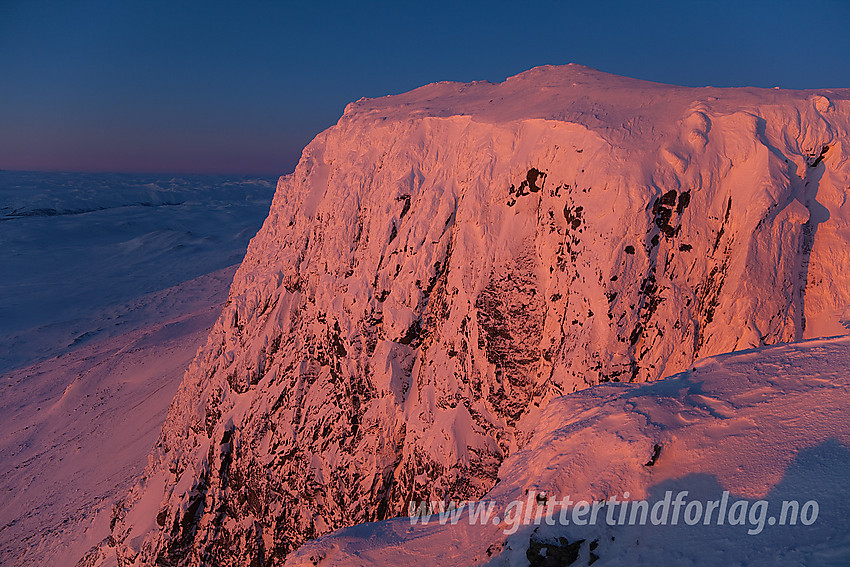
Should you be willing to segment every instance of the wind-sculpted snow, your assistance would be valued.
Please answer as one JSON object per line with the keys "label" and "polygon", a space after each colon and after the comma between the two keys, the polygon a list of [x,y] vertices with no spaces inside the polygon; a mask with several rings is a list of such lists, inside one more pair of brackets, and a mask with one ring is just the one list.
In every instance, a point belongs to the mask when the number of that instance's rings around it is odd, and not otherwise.
{"label": "wind-sculpted snow", "polygon": [[850,129],[850,90],[798,91],[674,87],[616,77],[572,65],[537,68],[500,83],[438,83],[401,95],[352,103],[338,123],[307,146],[294,173],[280,179],[270,214],[236,275],[227,305],[203,349],[187,371],[145,475],[116,512],[112,539],[85,560],[90,565],[112,555],[122,564],[274,564],[307,540],[344,526],[406,513],[408,500],[476,499],[496,484],[501,463],[524,446],[551,399],[600,383],[654,380],[686,369],[696,358],[845,330],[850,304],[847,191],[850,176],[845,145]]}
{"label": "wind-sculpted snow", "polygon": [[[326,567],[468,565],[514,566],[537,565],[796,565],[845,565],[850,554],[850,534],[845,527],[850,510],[850,489],[845,481],[850,458],[850,336],[777,346],[708,358],[682,373],[651,384],[603,384],[554,399],[533,426],[532,441],[502,464],[499,483],[478,502],[467,503],[452,514],[399,518],[342,529],[308,543],[287,558],[286,565]],[[681,495],[691,508],[662,512],[667,491],[673,499]],[[644,500],[658,508],[641,521],[641,512],[632,516],[636,503]],[[792,524],[790,510],[782,523],[782,502],[797,502],[798,519]],[[721,501],[727,491],[726,515],[716,506],[706,524],[708,502]],[[606,504],[597,513],[581,513],[581,501]],[[812,501],[819,507],[804,520],[798,510]]]}

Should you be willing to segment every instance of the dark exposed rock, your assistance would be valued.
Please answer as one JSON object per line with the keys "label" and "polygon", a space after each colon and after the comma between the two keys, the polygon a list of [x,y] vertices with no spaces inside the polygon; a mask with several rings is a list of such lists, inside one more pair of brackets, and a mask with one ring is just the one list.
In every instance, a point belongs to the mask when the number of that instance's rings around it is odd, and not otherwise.
{"label": "dark exposed rock", "polygon": [[658,444],[654,444],[652,454],[650,460],[643,466],[651,467],[655,465],[659,459],[662,448],[662,445]]}
{"label": "dark exposed rock", "polygon": [[652,210],[654,217],[654,222],[667,238],[673,238],[678,230],[670,224],[673,212],[672,208],[675,204],[676,196],[676,192],[672,190],[663,196],[655,200]]}
{"label": "dark exposed rock", "polygon": [[574,230],[579,228],[582,223],[582,214],[583,208],[582,206],[572,207],[569,204],[564,207],[564,216],[566,220],[570,227]]}
{"label": "dark exposed rock", "polygon": [[670,190],[663,195],[660,199],[660,204],[668,207],[672,207],[676,204],[677,192],[676,190]]}
{"label": "dark exposed rock", "polygon": [[556,538],[551,541],[542,540],[534,533],[529,540],[529,545],[526,555],[530,567],[559,567],[572,565],[578,560],[580,548],[584,541],[583,539],[570,543],[568,539],[564,537],[560,537]]}
{"label": "dark exposed rock", "polygon": [[644,329],[639,323],[634,329],[630,335],[629,340],[630,345],[634,346],[638,341],[643,334]]}
{"label": "dark exposed rock", "polygon": [[823,145],[819,153],[813,152],[808,155],[807,160],[809,167],[817,167],[821,163],[829,149],[829,145]]}
{"label": "dark exposed rock", "polygon": [[397,340],[400,344],[406,345],[410,345],[415,343],[419,337],[422,330],[420,320],[415,320],[406,331],[404,335]]}
{"label": "dark exposed rock", "polygon": [[679,199],[676,210],[677,215],[681,216],[682,212],[687,208],[690,202],[691,196],[690,191],[680,193]]}
{"label": "dark exposed rock", "polygon": [[729,220],[731,210],[732,198],[730,194],[728,200],[724,217],[723,221],[719,230],[716,236],[713,248],[713,252],[716,251],[725,232],[725,228]]}
{"label": "dark exposed rock", "polygon": [[532,273],[518,269],[502,277],[494,278],[479,295],[475,303],[478,324],[481,330],[480,341],[488,360],[502,370],[504,379],[510,383],[511,396],[507,396],[504,389],[491,392],[490,397],[494,406],[511,421],[517,420],[527,406],[532,394],[534,370],[534,364],[540,357],[539,344],[543,326],[543,304],[536,291],[536,282]]}
{"label": "dark exposed rock", "polygon": [[[546,173],[542,172],[535,168],[533,168],[528,171],[525,179],[516,190],[517,197],[527,195],[533,192],[537,192],[541,191],[545,182]],[[512,184],[510,193],[513,193],[514,186]],[[541,180],[539,187],[537,184],[538,180]]]}
{"label": "dark exposed rock", "polygon": [[[545,181],[546,174],[541,172],[535,168],[531,168],[527,173],[526,180],[528,187],[531,192],[537,192],[541,190],[543,185]],[[537,182],[539,178],[543,178],[540,187],[537,186]]]}
{"label": "dark exposed rock", "polygon": [[399,216],[400,219],[403,219],[404,217],[410,209],[411,205],[411,196],[407,194],[403,194],[396,199],[403,202],[403,206]]}

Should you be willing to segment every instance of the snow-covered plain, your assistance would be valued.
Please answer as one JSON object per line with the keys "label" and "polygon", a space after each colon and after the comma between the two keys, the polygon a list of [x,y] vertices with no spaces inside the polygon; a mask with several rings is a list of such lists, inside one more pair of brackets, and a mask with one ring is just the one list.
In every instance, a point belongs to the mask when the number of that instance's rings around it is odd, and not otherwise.
{"label": "snow-covered plain", "polygon": [[230,177],[174,177],[0,172],[0,389],[0,565],[73,565],[90,547],[108,535],[111,509],[143,468],[182,375],[221,310],[236,266],[268,210],[274,180]]}
{"label": "snow-covered plain", "polygon": [[[499,83],[435,83],[405,94],[351,103],[337,124],[311,141],[294,173],[281,179],[268,217],[235,276],[228,302],[174,398],[149,467],[115,513],[112,534],[83,564],[276,565],[306,541],[341,528],[405,514],[409,500],[470,500],[535,481],[601,497],[636,481],[647,491],[697,471],[711,485],[762,495],[811,450],[846,450],[846,438],[823,431],[843,427],[846,403],[819,416],[801,400],[823,405],[842,391],[802,373],[797,407],[780,405],[788,386],[769,385],[770,374],[727,387],[723,372],[705,384],[705,394],[687,376],[641,390],[609,383],[655,380],[680,374],[707,357],[846,332],[850,314],[850,89],[811,90],[685,88],[617,77],[576,65],[536,68]],[[582,415],[589,424],[578,436],[632,435],[590,445],[611,453],[597,456],[601,481],[570,465],[578,437],[560,444],[545,441]],[[773,452],[763,461],[710,458],[715,444],[742,455],[779,426],[756,403],[761,393],[788,417],[800,414],[787,434],[800,442],[792,448],[778,435],[765,437]],[[670,436],[654,476],[670,465],[670,476],[650,482],[643,468],[656,437],[680,431],[683,451]],[[556,483],[543,464],[550,461],[570,474]],[[640,411],[657,411],[662,425],[640,424]],[[838,359],[843,343],[826,348]],[[812,479],[821,474],[809,458]]]}
{"label": "snow-covered plain", "polygon": [[126,330],[127,313],[112,321],[100,321],[102,308],[116,305],[240,262],[249,241],[266,215],[274,186],[274,179],[241,177],[55,173],[0,171],[0,298],[0,372],[61,353],[67,346]]}

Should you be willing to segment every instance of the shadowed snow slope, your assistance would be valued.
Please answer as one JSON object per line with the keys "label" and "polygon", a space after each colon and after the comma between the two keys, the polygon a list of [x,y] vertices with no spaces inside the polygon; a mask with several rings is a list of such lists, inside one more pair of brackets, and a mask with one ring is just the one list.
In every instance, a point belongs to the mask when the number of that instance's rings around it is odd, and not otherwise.
{"label": "shadowed snow slope", "polygon": [[266,215],[274,189],[273,180],[243,177],[57,173],[0,171],[0,495],[0,565],[66,567],[109,534],[112,505],[129,490],[144,468],[180,379],[219,315],[238,262]]}
{"label": "shadowed snow slope", "polygon": [[[613,76],[576,65],[536,68],[500,83],[436,83],[402,95],[352,103],[338,123],[309,143],[295,172],[281,179],[268,217],[236,275],[226,307],[175,397],[149,468],[116,514],[111,540],[84,561],[91,565],[109,555],[125,564],[275,564],[305,541],[335,529],[403,514],[410,499],[442,500],[478,498],[494,487],[504,460],[526,446],[554,398],[604,382],[643,382],[681,372],[702,357],[844,331],[850,317],[850,207],[847,203],[850,90],[797,91],[674,87]],[[580,408],[565,407],[565,420]]]}
{"label": "shadowed snow slope", "polygon": [[[146,464],[146,455],[155,443],[167,410],[183,372],[204,341],[223,304],[236,267],[231,267],[194,279],[172,288],[142,296],[125,305],[113,307],[107,314],[131,320],[121,333],[104,334],[62,355],[4,374],[0,380],[0,462],[0,487],[3,497],[0,507],[0,565],[71,565],[92,546],[107,536],[113,504],[125,494]],[[109,321],[114,318],[101,313],[100,321]]]}
{"label": "shadowed snow slope", "polygon": [[[600,385],[552,400],[535,426],[529,445],[505,460],[499,472],[501,480],[483,499],[492,500],[494,521],[470,526],[468,505],[455,524],[440,525],[437,513],[424,525],[402,518],[343,529],[304,545],[287,560],[287,565],[355,566],[386,565],[566,565],[568,561],[545,563],[543,557],[565,552],[564,539],[575,547],[575,565],[587,565],[593,554],[599,558],[593,565],[846,565],[850,554],[850,535],[845,526],[850,513],[850,489],[845,482],[850,456],[850,337],[777,346],[706,359],[687,372],[648,385],[620,384]],[[663,501],[668,490],[674,499],[683,490],[687,501],[721,500],[723,490],[730,493],[723,525],[717,525],[718,511],[714,511],[710,525],[695,521],[697,508],[682,506],[674,526],[672,505],[665,525],[636,525],[629,525],[630,507],[620,526],[621,505],[600,508],[595,525],[590,525],[590,513],[576,516],[589,525],[574,525],[572,504],[564,516],[569,524],[561,525],[563,497],[569,496],[574,502],[619,499]],[[795,525],[780,525],[782,501],[818,502],[818,513],[812,525],[803,525],[802,515]],[[740,526],[732,506],[739,500],[748,502]],[[653,467],[646,466],[656,444],[663,447]],[[546,492],[547,503],[537,503],[536,493]],[[529,508],[527,526],[518,521]],[[768,503],[765,514],[759,511],[762,498]],[[523,505],[505,510],[512,500]]]}

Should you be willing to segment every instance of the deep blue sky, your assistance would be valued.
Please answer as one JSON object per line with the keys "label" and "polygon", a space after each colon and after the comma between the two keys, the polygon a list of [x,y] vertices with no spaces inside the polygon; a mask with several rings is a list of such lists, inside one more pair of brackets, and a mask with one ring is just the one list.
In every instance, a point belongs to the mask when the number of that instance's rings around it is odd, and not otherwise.
{"label": "deep blue sky", "polygon": [[425,2],[205,2],[0,0],[0,168],[80,171],[179,172],[278,174],[291,171],[303,147],[314,135],[335,122],[349,101],[406,91],[426,83],[443,80],[500,80],[537,65],[575,62],[618,74],[669,83],[698,86],[850,87],[850,0],[659,1]]}

